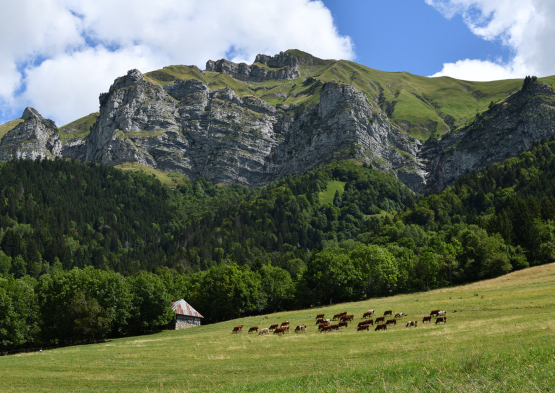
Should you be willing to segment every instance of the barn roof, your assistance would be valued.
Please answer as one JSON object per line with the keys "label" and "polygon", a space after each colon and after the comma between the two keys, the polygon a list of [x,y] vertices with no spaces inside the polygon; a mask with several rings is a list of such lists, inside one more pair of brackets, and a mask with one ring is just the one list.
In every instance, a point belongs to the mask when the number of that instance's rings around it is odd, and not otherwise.
{"label": "barn roof", "polygon": [[176,314],[191,316],[202,318],[204,317],[199,313],[183,299],[182,299],[172,303],[172,310],[174,310]]}

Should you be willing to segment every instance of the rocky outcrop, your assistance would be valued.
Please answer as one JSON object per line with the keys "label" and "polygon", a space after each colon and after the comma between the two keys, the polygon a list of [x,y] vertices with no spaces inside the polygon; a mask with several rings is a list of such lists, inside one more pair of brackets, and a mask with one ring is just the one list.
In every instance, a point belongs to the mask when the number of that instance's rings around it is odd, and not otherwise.
{"label": "rocky outcrop", "polygon": [[[419,142],[392,125],[388,117],[360,91],[352,86],[336,83],[327,83],[322,87],[319,104],[307,108],[283,105],[273,106],[254,96],[239,97],[229,88],[212,91],[202,82],[197,80],[177,80],[163,87],[146,80],[138,70],[132,70],[124,77],[118,78],[107,93],[101,95],[100,114],[88,138],[86,159],[109,165],[115,165],[126,162],[136,162],[163,170],[182,173],[192,179],[201,176],[218,183],[237,183],[247,186],[263,185],[283,175],[299,173],[338,159],[355,158],[367,161],[385,169],[410,173],[416,176],[423,173],[415,159]],[[276,57],[258,59],[269,63],[283,61]]]}
{"label": "rocky outcrop", "polygon": [[62,156],[62,144],[59,139],[59,134],[55,123],[51,120],[45,119],[33,108],[27,107],[21,117],[24,121],[8,132],[0,141],[0,161],[8,161],[12,159],[29,159],[33,160],[38,158],[42,159],[47,158],[49,159]]}
{"label": "rocky outcrop", "polygon": [[438,141],[432,141],[426,144],[421,154],[422,159],[427,160],[427,169],[428,173],[427,184],[427,190],[440,190],[449,185],[453,184],[458,177],[473,170],[479,171],[489,165],[517,155],[530,148],[536,142],[555,134],[555,91],[545,83],[537,81],[529,83],[520,91],[512,95],[502,102],[492,106],[489,110],[480,115],[468,126],[448,134]]}
{"label": "rocky outcrop", "polygon": [[[206,71],[221,72],[228,74],[234,78],[242,81],[257,82],[261,82],[269,80],[292,80],[300,77],[300,65],[299,58],[288,53],[280,52],[281,53],[272,57],[265,55],[257,55],[254,64],[250,66],[244,63],[237,64],[225,59],[221,59],[217,61],[208,60],[206,64]],[[263,65],[262,67],[256,64],[257,63]]]}

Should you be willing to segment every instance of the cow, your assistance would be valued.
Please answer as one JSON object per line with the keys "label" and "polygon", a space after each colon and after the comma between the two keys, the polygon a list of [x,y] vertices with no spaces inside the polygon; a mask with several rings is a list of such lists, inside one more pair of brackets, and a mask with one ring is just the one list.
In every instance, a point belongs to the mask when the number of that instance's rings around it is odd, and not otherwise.
{"label": "cow", "polygon": [[370,325],[374,325],[374,320],[372,319],[368,319],[370,320],[366,320],[359,323],[358,326],[360,326],[366,324]]}
{"label": "cow", "polygon": [[326,323],[322,324],[321,323],[318,327],[318,328],[320,331],[324,329],[323,328],[328,326],[328,324]]}
{"label": "cow", "polygon": [[387,330],[387,325],[385,324],[379,324],[375,329],[375,331],[382,330]]}
{"label": "cow", "polygon": [[254,331],[258,332],[258,326],[253,326],[255,327],[251,327],[248,332],[249,333],[254,332]]}
{"label": "cow", "polygon": [[392,314],[392,310],[388,310],[384,312],[384,316],[388,316],[387,315],[391,316]]}
{"label": "cow", "polygon": [[332,330],[332,326],[325,326],[321,329],[321,333],[328,332],[330,332]]}
{"label": "cow", "polygon": [[281,327],[280,328],[276,328],[274,331],[274,334],[284,334],[285,332],[285,328]]}
{"label": "cow", "polygon": [[236,333],[242,332],[242,327],[240,324],[239,326],[235,326],[233,329],[232,333],[238,334]]}
{"label": "cow", "polygon": [[383,322],[385,321],[385,317],[377,317],[375,321],[376,325],[378,322]]}
{"label": "cow", "polygon": [[342,322],[351,321],[354,319],[354,315],[345,315],[341,317],[341,320]]}
{"label": "cow", "polygon": [[339,314],[342,316],[347,315],[347,313],[348,312],[344,311]]}
{"label": "cow", "polygon": [[362,317],[362,319],[369,317],[370,317],[374,314],[374,310],[369,310],[369,311],[364,313]]}
{"label": "cow", "polygon": [[407,326],[406,324],[406,328],[409,328],[411,326],[417,327],[417,321],[408,321]]}
{"label": "cow", "polygon": [[392,324],[396,325],[396,319],[390,319],[386,321],[386,325]]}
{"label": "cow", "polygon": [[406,314],[402,312],[398,313],[396,313],[395,316],[395,318],[399,318],[402,319]]}
{"label": "cow", "polygon": [[277,328],[278,328],[278,324],[272,324],[269,328],[269,330],[273,330]]}
{"label": "cow", "polygon": [[323,323],[324,323],[325,319],[323,318],[319,318],[317,319],[315,324],[317,325]]}
{"label": "cow", "polygon": [[267,328],[262,328],[264,329],[260,329],[260,332],[259,330],[258,335],[270,334],[269,333],[269,329]]}
{"label": "cow", "polygon": [[298,325],[295,329],[295,333],[304,332],[306,332],[306,325]]}
{"label": "cow", "polygon": [[437,314],[441,311],[439,310],[432,310],[430,314],[430,316],[437,316]]}
{"label": "cow", "polygon": [[422,323],[425,323],[426,321],[430,323],[431,323],[431,318],[433,317],[429,316],[425,316],[423,319]]}
{"label": "cow", "polygon": [[438,317],[436,320],[436,326],[439,323],[444,322],[442,323],[446,323],[446,317]]}
{"label": "cow", "polygon": [[339,330],[339,324],[335,324],[330,326],[332,330]]}
{"label": "cow", "polygon": [[437,317],[446,317],[446,311],[440,311],[437,313]]}
{"label": "cow", "polygon": [[318,314],[316,317],[317,319],[322,318],[326,317],[325,316],[325,314]]}
{"label": "cow", "polygon": [[285,332],[289,333],[289,325],[287,325],[280,328],[284,329],[284,333]]}
{"label": "cow", "polygon": [[324,319],[324,323],[328,323],[327,324],[331,323],[331,320],[329,319]]}
{"label": "cow", "polygon": [[362,324],[364,325],[359,325],[357,328],[357,332],[360,331],[366,330],[369,331],[369,325],[367,324]]}
{"label": "cow", "polygon": [[283,322],[282,322],[280,327],[289,326],[289,321],[285,321]]}
{"label": "cow", "polygon": [[333,320],[340,319],[342,315],[340,314],[334,314],[334,315],[332,319]]}
{"label": "cow", "polygon": [[348,327],[348,323],[346,322],[340,322],[339,325],[339,327]]}

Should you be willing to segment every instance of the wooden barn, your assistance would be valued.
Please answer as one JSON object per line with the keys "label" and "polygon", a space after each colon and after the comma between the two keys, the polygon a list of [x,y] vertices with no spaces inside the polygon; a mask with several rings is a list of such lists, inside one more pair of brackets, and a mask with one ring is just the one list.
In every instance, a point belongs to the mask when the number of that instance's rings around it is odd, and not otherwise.
{"label": "wooden barn", "polygon": [[176,315],[175,326],[175,330],[193,327],[200,326],[203,316],[199,313],[183,299],[181,299],[172,303],[172,308]]}

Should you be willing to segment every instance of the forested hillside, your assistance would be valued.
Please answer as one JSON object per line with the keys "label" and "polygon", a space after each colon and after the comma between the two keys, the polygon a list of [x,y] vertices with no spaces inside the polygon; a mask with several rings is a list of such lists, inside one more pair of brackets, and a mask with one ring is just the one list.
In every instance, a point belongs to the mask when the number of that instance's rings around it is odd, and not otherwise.
{"label": "forested hillside", "polygon": [[1,240],[0,277],[0,350],[45,343],[95,341],[104,337],[145,332],[172,319],[166,311],[169,301],[184,297],[205,316],[205,323],[249,315],[424,290],[498,276],[514,270],[555,260],[554,224],[555,216],[555,137],[518,156],[458,179],[454,186],[425,197],[416,195],[391,175],[351,161],[339,162],[253,190],[237,186],[220,188],[203,179],[179,185],[174,191],[164,186],[154,176],[123,171],[91,163],[82,164],[65,160],[45,161],[11,161],[0,166],[0,182],[4,202],[0,208]]}

